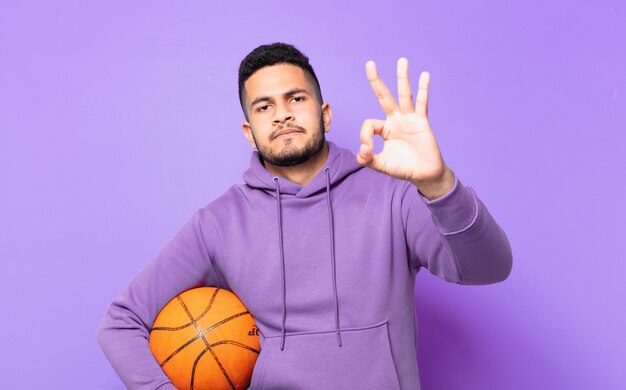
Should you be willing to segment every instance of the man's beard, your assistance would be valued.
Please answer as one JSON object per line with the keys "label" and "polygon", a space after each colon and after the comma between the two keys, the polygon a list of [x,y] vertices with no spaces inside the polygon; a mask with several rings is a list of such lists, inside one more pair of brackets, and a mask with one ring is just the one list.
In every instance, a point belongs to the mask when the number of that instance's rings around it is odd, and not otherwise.
{"label": "man's beard", "polygon": [[[290,139],[285,139],[286,143],[283,148],[279,153],[273,153],[270,148],[261,146],[255,141],[257,145],[260,158],[262,163],[267,162],[275,166],[279,166],[283,167],[296,165],[304,163],[317,154],[322,150],[325,144],[324,126],[323,115],[320,119],[319,127],[313,131],[313,137],[301,148],[295,147]],[[284,126],[288,128],[293,126]]]}

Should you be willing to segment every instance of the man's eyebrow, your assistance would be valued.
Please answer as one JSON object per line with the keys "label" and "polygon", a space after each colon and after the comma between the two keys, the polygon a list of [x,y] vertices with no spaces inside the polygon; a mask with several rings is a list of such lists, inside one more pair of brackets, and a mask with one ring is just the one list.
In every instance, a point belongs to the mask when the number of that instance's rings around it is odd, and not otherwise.
{"label": "man's eyebrow", "polygon": [[294,88],[284,93],[283,96],[291,96],[300,93],[304,93],[308,95],[310,95],[308,91],[306,89],[300,88]]}
{"label": "man's eyebrow", "polygon": [[[308,95],[310,95],[310,94],[306,89],[300,88],[294,88],[282,94],[283,97],[290,96],[300,93],[304,93]],[[261,102],[270,101],[272,98],[268,96],[260,96],[253,100],[250,105],[252,107]]]}

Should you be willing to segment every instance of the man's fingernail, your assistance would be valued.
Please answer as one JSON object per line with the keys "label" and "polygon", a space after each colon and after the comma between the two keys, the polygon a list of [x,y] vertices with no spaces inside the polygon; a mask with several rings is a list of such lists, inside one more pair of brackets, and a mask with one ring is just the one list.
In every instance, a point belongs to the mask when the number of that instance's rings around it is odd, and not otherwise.
{"label": "man's fingernail", "polygon": [[367,157],[367,146],[363,144],[360,146],[359,153],[362,157]]}

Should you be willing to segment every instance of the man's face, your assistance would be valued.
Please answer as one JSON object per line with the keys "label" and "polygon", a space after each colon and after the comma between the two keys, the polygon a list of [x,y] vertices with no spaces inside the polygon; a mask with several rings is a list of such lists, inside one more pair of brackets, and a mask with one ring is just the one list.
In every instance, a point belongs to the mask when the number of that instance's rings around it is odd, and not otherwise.
{"label": "man's face", "polygon": [[321,151],[325,143],[324,132],[329,132],[331,113],[327,103],[322,104],[317,100],[314,87],[301,68],[288,64],[280,64],[259,69],[244,84],[246,97],[245,104],[248,114],[248,121],[243,123],[244,133],[253,147],[257,148],[264,161],[276,166],[289,166],[303,163]]}

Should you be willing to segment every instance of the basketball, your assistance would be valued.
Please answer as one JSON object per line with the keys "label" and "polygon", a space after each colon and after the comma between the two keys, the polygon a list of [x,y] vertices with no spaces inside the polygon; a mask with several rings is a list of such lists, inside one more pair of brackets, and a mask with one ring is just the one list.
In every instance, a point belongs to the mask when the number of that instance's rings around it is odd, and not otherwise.
{"label": "basketball", "polygon": [[168,302],[159,313],[150,332],[149,346],[154,356],[166,374],[177,389],[229,389],[245,389],[250,383],[253,369],[260,351],[258,331],[252,316],[236,295],[227,290],[210,287],[201,287],[185,291]]}

